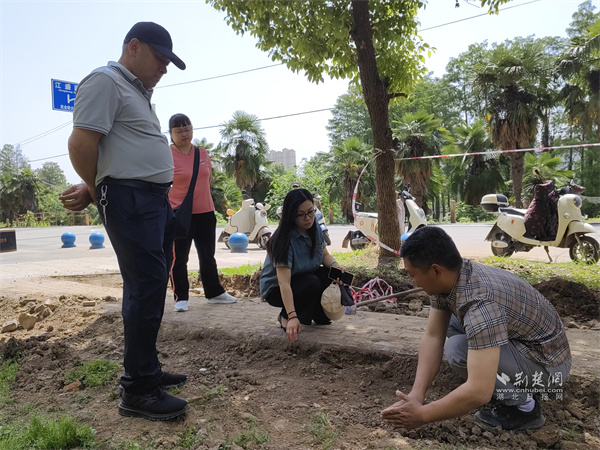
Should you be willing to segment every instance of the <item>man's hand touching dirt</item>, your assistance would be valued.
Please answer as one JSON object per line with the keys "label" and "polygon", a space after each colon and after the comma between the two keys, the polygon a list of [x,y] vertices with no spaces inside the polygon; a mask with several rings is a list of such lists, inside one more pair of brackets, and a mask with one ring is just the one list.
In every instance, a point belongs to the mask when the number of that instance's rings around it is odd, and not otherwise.
{"label": "man's hand touching dirt", "polygon": [[395,403],[381,412],[381,416],[384,421],[397,428],[406,428],[408,429],[417,428],[427,423],[421,416],[423,404],[415,398],[405,394],[400,391],[396,391],[396,394],[400,401]]}

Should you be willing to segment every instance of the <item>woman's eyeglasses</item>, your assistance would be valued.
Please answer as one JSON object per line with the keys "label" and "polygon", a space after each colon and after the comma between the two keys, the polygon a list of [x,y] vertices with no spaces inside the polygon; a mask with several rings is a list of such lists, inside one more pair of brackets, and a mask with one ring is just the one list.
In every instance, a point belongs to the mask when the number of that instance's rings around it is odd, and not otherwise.
{"label": "woman's eyeglasses", "polygon": [[296,214],[296,218],[299,219],[312,218],[314,217],[316,212],[316,208],[313,207],[313,208],[308,211],[305,213],[300,213]]}
{"label": "woman's eyeglasses", "polygon": [[189,134],[193,132],[193,127],[191,126],[187,126],[185,127],[181,127],[173,128],[172,131],[173,132],[178,135],[187,134]]}

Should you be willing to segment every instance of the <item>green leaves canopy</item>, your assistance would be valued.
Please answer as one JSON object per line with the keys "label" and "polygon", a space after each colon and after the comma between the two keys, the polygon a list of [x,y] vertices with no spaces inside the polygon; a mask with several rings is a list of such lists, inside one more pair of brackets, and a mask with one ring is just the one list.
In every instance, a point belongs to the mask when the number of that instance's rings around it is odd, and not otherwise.
{"label": "green leaves canopy", "polygon": [[[249,33],[258,38],[257,47],[268,52],[273,61],[280,61],[295,72],[304,71],[311,82],[322,82],[324,72],[333,78],[352,78],[358,85],[358,65],[355,45],[351,35],[354,25],[350,0],[325,1],[321,0],[258,0],[250,1],[228,0],[208,0],[207,2],[217,9],[227,13],[226,22],[239,34]],[[424,7],[424,2],[417,0],[382,0],[369,2],[369,10],[379,74],[391,93],[407,92],[422,72],[419,64],[425,60],[423,54],[430,49],[416,34],[418,8]]]}

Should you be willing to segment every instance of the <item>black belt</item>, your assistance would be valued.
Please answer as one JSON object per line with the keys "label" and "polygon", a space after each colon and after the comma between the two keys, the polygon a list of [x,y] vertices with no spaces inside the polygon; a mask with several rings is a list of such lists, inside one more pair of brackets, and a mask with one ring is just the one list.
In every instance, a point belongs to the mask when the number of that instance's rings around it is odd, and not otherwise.
{"label": "black belt", "polygon": [[117,179],[109,177],[105,177],[100,184],[110,184],[126,186],[131,188],[144,190],[164,195],[167,195],[171,189],[172,183],[154,183],[140,180],[128,179]]}

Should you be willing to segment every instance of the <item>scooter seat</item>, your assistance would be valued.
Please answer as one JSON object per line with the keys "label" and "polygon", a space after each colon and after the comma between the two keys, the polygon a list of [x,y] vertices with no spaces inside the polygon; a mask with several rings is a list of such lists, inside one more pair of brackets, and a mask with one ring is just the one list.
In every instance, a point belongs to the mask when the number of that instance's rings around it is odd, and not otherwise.
{"label": "scooter seat", "polygon": [[506,208],[499,208],[498,210],[499,212],[509,214],[523,216],[525,215],[527,211],[526,209]]}

